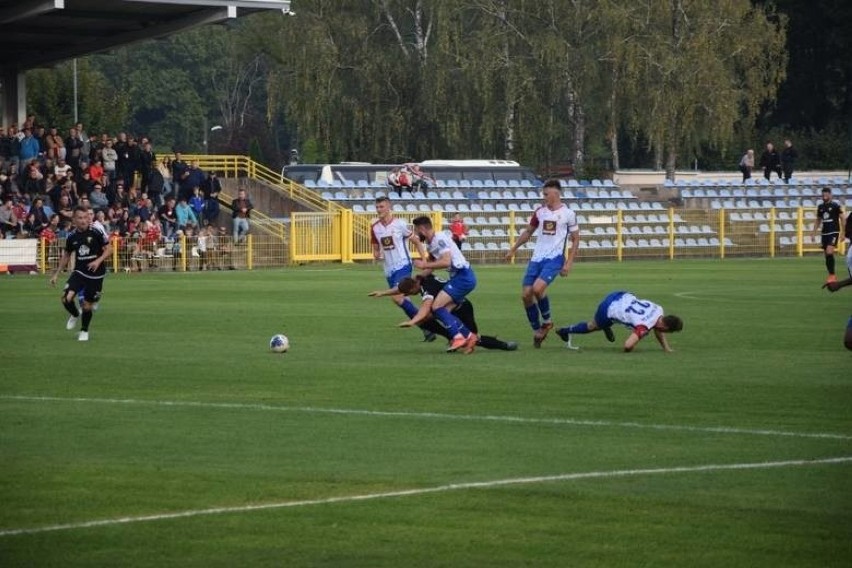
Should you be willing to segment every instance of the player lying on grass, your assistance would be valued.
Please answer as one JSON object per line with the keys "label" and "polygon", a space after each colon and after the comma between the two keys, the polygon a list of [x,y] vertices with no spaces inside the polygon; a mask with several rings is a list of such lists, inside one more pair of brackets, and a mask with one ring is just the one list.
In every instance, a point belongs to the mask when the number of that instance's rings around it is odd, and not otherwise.
{"label": "player lying on grass", "polygon": [[571,336],[575,334],[584,334],[602,330],[609,342],[615,342],[615,336],[611,328],[616,323],[622,323],[632,330],[624,345],[624,352],[631,352],[639,341],[652,330],[656,338],[665,352],[673,352],[664,334],[681,331],[684,323],[679,317],[672,315],[664,315],[662,307],[650,301],[638,299],[635,295],[624,291],[617,291],[609,294],[599,305],[592,320],[561,328],[556,332],[566,343],[566,347],[575,348],[571,343]]}
{"label": "player lying on grass", "polygon": [[[401,323],[399,327],[410,327],[416,325],[442,336],[450,340],[452,335],[431,315],[432,304],[436,295],[443,289],[447,283],[431,275],[419,275],[414,278],[403,278],[396,287],[386,290],[372,292],[368,295],[375,297],[390,296],[400,293],[409,296],[420,293],[422,302],[417,314],[411,319]],[[478,326],[475,319],[473,305],[468,299],[464,299],[461,304],[455,307],[452,312],[467,328],[477,335],[478,339],[476,345],[484,348],[511,351],[517,350],[519,344],[514,341],[504,341],[492,336],[479,335]],[[469,353],[473,351],[472,345],[468,351],[467,347],[464,352]]]}

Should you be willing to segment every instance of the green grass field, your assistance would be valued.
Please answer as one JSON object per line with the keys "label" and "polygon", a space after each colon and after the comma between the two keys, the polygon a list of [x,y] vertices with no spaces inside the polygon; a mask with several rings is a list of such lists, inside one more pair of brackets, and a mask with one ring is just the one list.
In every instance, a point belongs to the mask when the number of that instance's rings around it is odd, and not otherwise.
{"label": "green grass field", "polygon": [[[626,288],[684,318],[685,332],[669,336],[675,353],[665,354],[650,336],[630,355],[619,350],[626,330],[616,329],[619,344],[608,344],[601,333],[576,338],[582,351],[568,352],[554,334],[536,351],[518,297],[523,266],[478,267],[479,286],[472,296],[481,331],[522,342],[520,351],[444,354],[442,343],[422,344],[419,331],[395,328],[404,315],[387,300],[365,296],[385,283],[379,267],[328,265],[275,271],[110,275],[86,344],[64,329],[66,316],[45,276],[0,278],[0,311],[4,334],[0,353],[0,566],[848,566],[852,555],[852,356],[842,345],[852,290],[831,295],[819,288],[825,273],[820,257],[800,259],[607,263],[579,263],[569,278],[557,280],[550,293],[557,326],[588,319],[606,292]],[[268,352],[268,338],[277,331],[289,335],[292,350],[282,356]]]}

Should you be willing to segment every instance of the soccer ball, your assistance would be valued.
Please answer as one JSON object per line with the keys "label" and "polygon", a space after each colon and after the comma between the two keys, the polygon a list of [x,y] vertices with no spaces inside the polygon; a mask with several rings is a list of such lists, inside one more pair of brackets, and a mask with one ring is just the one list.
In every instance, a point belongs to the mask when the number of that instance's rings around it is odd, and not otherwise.
{"label": "soccer ball", "polygon": [[286,352],[289,348],[289,340],[285,335],[281,334],[275,334],[270,340],[270,349],[274,352],[278,353],[282,353]]}

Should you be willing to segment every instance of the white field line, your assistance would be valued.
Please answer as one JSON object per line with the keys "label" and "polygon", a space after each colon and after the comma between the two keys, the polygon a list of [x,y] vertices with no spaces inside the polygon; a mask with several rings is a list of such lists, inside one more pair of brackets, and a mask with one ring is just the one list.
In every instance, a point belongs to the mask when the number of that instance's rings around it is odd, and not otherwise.
{"label": "white field line", "polygon": [[394,411],[309,407],[296,407],[246,403],[221,403],[190,401],[149,400],[139,399],[114,399],[38,396],[0,395],[0,400],[12,400],[38,402],[60,402],[177,407],[271,411],[281,412],[389,417],[525,424],[567,425],[574,426],[625,428],[729,434],[845,440],[852,440],[852,435],[816,432],[812,433],[765,429],[753,429],[719,426],[695,426],[671,424],[656,424],[563,418],[541,418],[503,415],[471,415],[427,412]]}
{"label": "white field line", "polygon": [[151,515],[122,517],[39,527],[0,530],[0,537],[36,534],[50,532],[202,516],[310,506],[405,497],[472,489],[486,489],[506,486],[580,480],[685,473],[762,469],[851,463],[852,456],[825,459],[723,464],[658,468],[583,472],[544,476],[515,478],[486,481],[456,483],[439,486],[307,500],[266,503],[251,505],[188,510]]}

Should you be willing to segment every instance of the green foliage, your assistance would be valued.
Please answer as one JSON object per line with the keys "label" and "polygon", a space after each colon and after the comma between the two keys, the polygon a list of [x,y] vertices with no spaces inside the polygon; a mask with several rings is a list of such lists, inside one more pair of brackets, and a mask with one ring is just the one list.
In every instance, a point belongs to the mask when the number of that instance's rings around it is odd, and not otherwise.
{"label": "green foliage", "polygon": [[[835,140],[850,100],[843,80],[849,73],[841,49],[849,40],[840,23],[827,26],[828,46],[821,46],[813,31],[824,14],[849,10],[833,0],[820,0],[807,8],[786,0],[776,3],[742,0],[724,2],[673,0],[478,0],[319,0],[301,3],[294,18],[275,12],[258,13],[223,26],[207,26],[80,60],[80,117],[93,131],[126,129],[152,137],[159,146],[201,151],[204,122],[223,125],[220,148],[247,153],[250,141],[257,137],[270,161],[282,142],[294,141],[303,156],[316,155],[328,160],[397,161],[432,158],[510,158],[547,170],[570,161],[577,172],[590,172],[613,161],[612,148],[627,145],[624,153],[644,167],[652,154],[665,155],[668,169],[699,162],[726,164],[772,128],[794,129],[796,138],[814,137],[814,162],[836,167],[847,160],[824,140]],[[71,120],[69,64],[62,64],[52,71],[30,71],[30,105],[40,116],[64,126]],[[805,57],[816,52],[827,68],[813,71],[818,97],[810,97]],[[797,50],[790,61],[797,73],[785,82],[789,39]],[[801,101],[799,114],[790,112],[793,85]],[[779,87],[785,92],[784,109],[775,108]],[[814,128],[801,127],[811,117]],[[316,151],[303,147],[310,140]]]}

